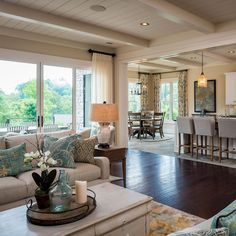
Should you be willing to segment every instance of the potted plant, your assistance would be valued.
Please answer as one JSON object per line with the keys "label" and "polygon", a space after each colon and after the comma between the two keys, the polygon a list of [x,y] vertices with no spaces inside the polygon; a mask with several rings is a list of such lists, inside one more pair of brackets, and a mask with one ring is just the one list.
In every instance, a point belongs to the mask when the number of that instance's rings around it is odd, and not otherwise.
{"label": "potted plant", "polygon": [[50,151],[43,152],[42,150],[38,150],[37,152],[33,153],[34,152],[26,153],[25,154],[24,162],[37,162],[37,166],[40,167],[41,171],[41,175],[35,172],[32,173],[32,176],[35,182],[38,187],[35,191],[35,196],[38,206],[39,209],[44,209],[49,207],[50,206],[49,195],[49,191],[55,179],[56,175],[56,169],[51,169],[53,170],[49,171],[49,166],[53,166],[57,163],[50,155]]}

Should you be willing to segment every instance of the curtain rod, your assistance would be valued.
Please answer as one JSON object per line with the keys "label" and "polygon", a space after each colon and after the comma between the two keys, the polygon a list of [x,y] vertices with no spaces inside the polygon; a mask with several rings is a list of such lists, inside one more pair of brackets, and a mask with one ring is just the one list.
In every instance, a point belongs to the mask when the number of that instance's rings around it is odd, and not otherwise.
{"label": "curtain rod", "polygon": [[116,55],[115,53],[110,53],[99,51],[94,50],[90,49],[87,51],[90,53],[97,53],[105,55],[109,55],[113,57],[117,56]]}
{"label": "curtain rod", "polygon": [[161,74],[172,73],[178,72],[189,71],[186,69],[184,70],[177,70],[173,71],[163,72],[152,73],[153,75],[157,74]]}

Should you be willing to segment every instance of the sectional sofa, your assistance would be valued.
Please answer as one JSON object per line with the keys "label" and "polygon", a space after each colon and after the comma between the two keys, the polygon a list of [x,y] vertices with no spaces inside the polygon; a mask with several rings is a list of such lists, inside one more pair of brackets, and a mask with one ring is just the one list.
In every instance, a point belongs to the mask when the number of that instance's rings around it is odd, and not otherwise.
{"label": "sectional sofa", "polygon": [[[32,171],[40,173],[39,167],[38,169],[25,172],[21,173],[17,176],[9,176],[0,178],[0,211],[4,210],[24,204],[26,204],[28,198],[32,197],[36,188],[35,182],[33,180],[32,175]],[[109,160],[105,157],[94,157],[95,161],[95,165],[87,163],[76,163],[76,169],[56,167],[53,168],[60,169],[65,169],[68,174],[70,178],[70,183],[72,186],[75,180],[84,180],[88,181],[88,185],[92,185],[104,182],[109,181],[110,171],[110,167]],[[36,151],[36,149],[31,143],[36,143],[36,138],[35,134],[31,134],[27,135],[23,135],[7,137],[0,137],[0,149],[4,149],[13,147],[20,144],[25,143],[26,145],[26,152]],[[60,131],[46,134],[54,137],[59,138],[66,136],[73,133],[73,131]],[[81,134],[82,138],[88,138],[88,131],[82,131]]]}

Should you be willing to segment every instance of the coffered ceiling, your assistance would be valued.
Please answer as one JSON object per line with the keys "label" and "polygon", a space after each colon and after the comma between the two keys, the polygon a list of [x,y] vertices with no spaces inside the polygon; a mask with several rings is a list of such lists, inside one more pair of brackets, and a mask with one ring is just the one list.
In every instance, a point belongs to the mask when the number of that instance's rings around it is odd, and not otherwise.
{"label": "coffered ceiling", "polygon": [[[235,13],[236,5],[236,0],[137,0],[0,0],[0,35],[51,43],[79,48],[84,48],[94,45],[104,46],[118,54],[118,59],[132,63],[130,66],[137,67],[137,63],[141,63],[143,68],[150,70],[165,71],[201,65],[201,51],[204,51],[204,60],[206,65],[210,65],[222,63],[233,63],[236,58],[236,17]],[[140,26],[141,22],[147,22],[148,26]]]}

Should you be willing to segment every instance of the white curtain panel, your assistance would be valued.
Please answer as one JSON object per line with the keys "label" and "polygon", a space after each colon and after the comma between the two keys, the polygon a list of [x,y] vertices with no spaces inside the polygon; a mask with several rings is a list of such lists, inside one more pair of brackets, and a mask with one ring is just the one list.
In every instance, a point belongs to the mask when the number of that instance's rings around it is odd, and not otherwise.
{"label": "white curtain panel", "polygon": [[92,60],[92,102],[95,103],[103,103],[101,102],[105,101],[108,103],[112,103],[113,101],[113,60],[112,56],[100,54],[98,53],[93,53]]}

